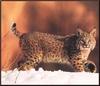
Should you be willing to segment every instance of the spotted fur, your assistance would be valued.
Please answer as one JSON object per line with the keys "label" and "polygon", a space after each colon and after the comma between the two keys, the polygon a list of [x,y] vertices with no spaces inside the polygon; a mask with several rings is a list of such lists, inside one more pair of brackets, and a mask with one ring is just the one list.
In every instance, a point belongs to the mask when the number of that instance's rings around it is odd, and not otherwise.
{"label": "spotted fur", "polygon": [[[62,36],[56,35],[45,33],[38,32],[26,33],[21,34],[16,28],[16,24],[15,22],[12,26],[12,30],[16,36],[20,38],[19,44],[22,51],[21,55],[20,56],[24,59],[21,59],[18,63],[18,69],[21,70],[28,70],[32,68],[36,68],[41,62],[47,63],[51,62],[58,63],[68,63],[68,61],[70,62],[73,67],[75,71],[79,71],[79,72],[83,71],[90,72],[94,72],[96,71],[96,67],[94,63],[92,61],[90,64],[88,60],[87,60],[90,53],[95,47],[96,43],[95,36],[95,29],[94,29],[89,33],[86,32],[79,29],[76,33],[69,36]],[[92,68],[91,66],[92,69],[89,69],[91,64]]]}

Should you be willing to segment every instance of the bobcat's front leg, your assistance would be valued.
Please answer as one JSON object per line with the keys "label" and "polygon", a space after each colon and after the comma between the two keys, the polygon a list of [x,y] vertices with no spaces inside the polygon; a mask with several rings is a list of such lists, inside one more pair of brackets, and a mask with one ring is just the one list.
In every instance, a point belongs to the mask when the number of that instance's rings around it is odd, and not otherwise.
{"label": "bobcat's front leg", "polygon": [[85,60],[81,58],[77,57],[78,58],[74,58],[70,59],[70,61],[75,71],[80,72],[84,72],[82,71],[89,72],[93,72],[91,73],[96,72],[97,68],[94,62],[87,60]]}
{"label": "bobcat's front leg", "polygon": [[84,65],[83,67],[84,61],[84,60],[80,58],[72,58],[70,59],[70,63],[71,63],[73,67],[76,72],[83,72],[84,70]]}

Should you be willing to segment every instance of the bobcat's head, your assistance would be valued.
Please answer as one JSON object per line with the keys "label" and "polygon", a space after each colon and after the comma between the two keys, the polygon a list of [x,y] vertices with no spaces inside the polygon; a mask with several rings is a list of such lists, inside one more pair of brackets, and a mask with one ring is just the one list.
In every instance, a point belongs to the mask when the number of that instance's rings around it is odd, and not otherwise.
{"label": "bobcat's head", "polygon": [[58,39],[64,42],[64,49],[68,51],[69,52],[71,52],[74,51],[72,52],[76,51],[89,50],[90,50],[90,51],[94,49],[96,44],[96,38],[95,40],[96,34],[96,29],[94,29],[89,33],[84,31],[80,29],[78,29],[76,33],[72,35],[68,36],[64,36],[64,37]]}

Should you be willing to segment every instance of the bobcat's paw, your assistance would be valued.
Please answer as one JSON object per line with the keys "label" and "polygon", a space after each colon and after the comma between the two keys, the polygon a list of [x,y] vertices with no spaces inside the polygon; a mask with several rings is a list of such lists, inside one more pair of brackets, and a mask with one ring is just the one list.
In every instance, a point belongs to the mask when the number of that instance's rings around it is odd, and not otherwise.
{"label": "bobcat's paw", "polygon": [[84,68],[85,72],[90,72],[95,73],[97,70],[97,68],[94,62],[90,61],[88,61],[84,63]]}

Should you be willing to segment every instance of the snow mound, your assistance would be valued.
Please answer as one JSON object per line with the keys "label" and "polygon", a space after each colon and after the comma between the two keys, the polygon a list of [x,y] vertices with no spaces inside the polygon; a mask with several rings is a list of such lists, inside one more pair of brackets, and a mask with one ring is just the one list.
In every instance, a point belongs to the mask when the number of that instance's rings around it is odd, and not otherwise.
{"label": "snow mound", "polygon": [[18,86],[19,84],[22,85],[20,84],[24,85],[28,84],[29,85],[98,85],[99,83],[99,75],[98,73],[94,73],[78,72],[64,72],[60,70],[58,71],[45,71],[41,68],[37,71],[36,71],[33,69],[32,69],[28,71],[19,71],[16,69],[12,71],[6,71],[8,72],[1,71],[1,84],[4,85],[9,85],[7,84],[12,85],[13,83],[13,85],[17,84]]}

